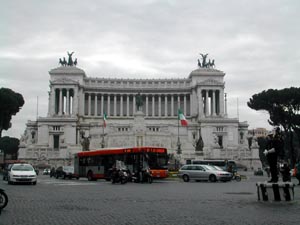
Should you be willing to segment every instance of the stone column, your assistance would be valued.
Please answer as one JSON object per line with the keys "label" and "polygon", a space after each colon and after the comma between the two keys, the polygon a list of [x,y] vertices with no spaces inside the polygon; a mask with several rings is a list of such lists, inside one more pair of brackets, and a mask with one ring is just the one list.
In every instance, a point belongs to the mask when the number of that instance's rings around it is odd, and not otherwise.
{"label": "stone column", "polygon": [[155,115],[155,97],[156,96],[152,95],[152,117],[156,116]]}
{"label": "stone column", "polygon": [[51,101],[50,105],[51,104],[49,108],[49,112],[51,116],[55,115],[56,113],[55,109],[57,104],[56,101],[56,89],[53,87],[51,87],[51,91],[50,95],[51,97]]}
{"label": "stone column", "polygon": [[206,94],[205,105],[205,115],[208,116],[209,116],[209,101],[208,103],[209,99],[209,90],[206,90]]}
{"label": "stone column", "polygon": [[70,98],[69,93],[70,89],[67,89],[66,92],[66,115],[69,115],[70,113]]}
{"label": "stone column", "polygon": [[129,113],[129,107],[130,101],[129,94],[127,94],[127,111],[126,116],[130,116]]}
{"label": "stone column", "polygon": [[88,93],[88,116],[91,116],[91,93]]}
{"label": "stone column", "polygon": [[220,114],[223,118],[224,114],[224,89],[221,89],[219,92],[219,106]]}
{"label": "stone column", "polygon": [[149,104],[148,93],[146,96],[146,114],[145,112],[146,116],[147,117],[149,113],[148,112],[149,109],[148,104]]}
{"label": "stone column", "polygon": [[62,115],[62,89],[59,89],[59,115]]}
{"label": "stone column", "polygon": [[95,107],[94,116],[98,116],[98,107],[97,109],[98,103],[98,97],[96,92],[95,95]]}
{"label": "stone column", "polygon": [[159,94],[158,99],[158,116],[161,117],[161,94]]}
{"label": "stone column", "polygon": [[104,95],[102,92],[101,97],[101,116],[105,115],[104,114]]}
{"label": "stone column", "polygon": [[227,116],[227,94],[225,92],[225,114],[224,112],[226,118]]}
{"label": "stone column", "polygon": [[168,100],[167,102],[168,97],[169,96],[165,95],[165,117],[169,116],[168,115]]}
{"label": "stone column", "polygon": [[136,97],[134,93],[133,98],[133,116],[136,112]]}
{"label": "stone column", "polygon": [[107,103],[107,116],[110,116],[110,94],[108,94],[107,97],[108,98]]}
{"label": "stone column", "polygon": [[187,98],[185,93],[184,96],[184,115],[187,116]]}
{"label": "stone column", "polygon": [[118,95],[114,94],[114,114],[112,115],[116,116],[117,114],[117,96]]}
{"label": "stone column", "polygon": [[204,113],[203,103],[202,90],[203,89],[199,88],[197,90],[198,94],[197,92],[198,100],[198,118],[199,118],[203,117]]}
{"label": "stone column", "polygon": [[177,96],[177,107],[176,111],[178,115],[178,109],[183,110],[181,109],[180,98],[181,98],[180,95],[179,93]]}
{"label": "stone column", "polygon": [[174,116],[174,96],[175,95],[171,94],[171,116]]}
{"label": "stone column", "polygon": [[123,94],[121,94],[120,97],[120,116],[123,116]]}
{"label": "stone column", "polygon": [[215,116],[216,116],[216,98],[215,94],[216,90],[212,90],[212,104],[211,102],[212,108],[212,115]]}

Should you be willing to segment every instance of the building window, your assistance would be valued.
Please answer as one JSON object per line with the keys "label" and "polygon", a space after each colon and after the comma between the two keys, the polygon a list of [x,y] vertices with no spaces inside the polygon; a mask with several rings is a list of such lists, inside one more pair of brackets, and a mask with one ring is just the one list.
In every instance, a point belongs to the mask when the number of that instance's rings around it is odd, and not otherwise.
{"label": "building window", "polygon": [[54,135],[53,138],[53,148],[56,150],[60,149],[59,148],[59,135]]}
{"label": "building window", "polygon": [[223,136],[218,136],[218,143],[221,149],[222,147],[223,149]]}

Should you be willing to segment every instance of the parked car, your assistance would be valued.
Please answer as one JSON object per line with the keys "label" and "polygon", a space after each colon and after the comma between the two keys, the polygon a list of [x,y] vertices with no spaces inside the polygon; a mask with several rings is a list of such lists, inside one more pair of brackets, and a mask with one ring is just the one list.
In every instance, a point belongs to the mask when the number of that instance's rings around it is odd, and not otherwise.
{"label": "parked car", "polygon": [[49,175],[50,173],[50,168],[47,168],[43,170],[43,175]]}
{"label": "parked car", "polygon": [[228,172],[219,170],[207,165],[199,165],[191,164],[189,165],[185,165],[180,168],[178,174],[179,177],[183,179],[183,181],[188,182],[191,180],[208,180],[212,182],[221,181],[230,181],[232,177],[232,174]]}
{"label": "parked car", "polygon": [[32,165],[28,164],[24,164],[23,163],[19,164],[13,164],[9,170],[8,171],[8,176],[7,178],[8,184],[21,183],[30,183],[34,185],[36,185],[37,181],[37,175]]}
{"label": "parked car", "polygon": [[74,178],[79,179],[79,177],[74,174],[74,167],[72,166],[61,166],[57,168],[55,172],[55,177],[58,179],[60,177],[64,179],[68,178],[70,179]]}

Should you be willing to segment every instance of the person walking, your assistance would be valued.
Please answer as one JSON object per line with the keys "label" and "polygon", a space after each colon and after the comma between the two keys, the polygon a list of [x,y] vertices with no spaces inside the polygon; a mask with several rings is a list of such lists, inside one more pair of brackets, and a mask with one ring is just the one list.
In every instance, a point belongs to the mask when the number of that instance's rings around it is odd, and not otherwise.
{"label": "person walking", "polygon": [[298,180],[298,185],[300,185],[300,161],[299,159],[295,167],[296,172],[295,170],[296,177]]}

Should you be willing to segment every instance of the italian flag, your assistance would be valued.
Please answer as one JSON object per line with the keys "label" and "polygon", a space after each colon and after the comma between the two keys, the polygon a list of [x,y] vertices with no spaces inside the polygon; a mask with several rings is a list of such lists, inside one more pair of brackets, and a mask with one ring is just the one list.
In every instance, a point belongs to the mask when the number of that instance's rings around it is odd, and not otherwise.
{"label": "italian flag", "polygon": [[106,127],[107,116],[106,113],[104,113],[103,118],[103,126]]}
{"label": "italian flag", "polygon": [[182,126],[187,126],[188,124],[188,123],[184,115],[180,109],[178,109],[178,118],[180,121]]}

